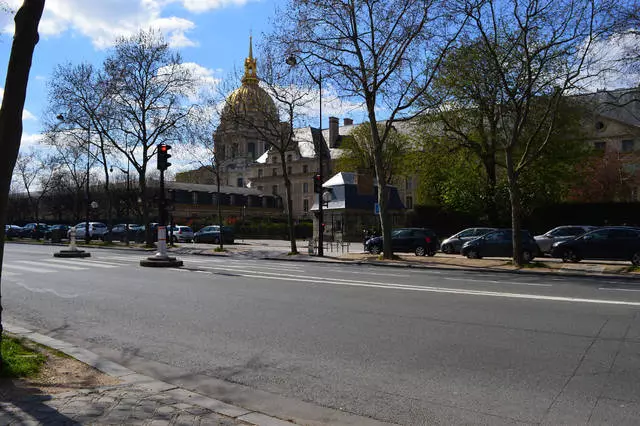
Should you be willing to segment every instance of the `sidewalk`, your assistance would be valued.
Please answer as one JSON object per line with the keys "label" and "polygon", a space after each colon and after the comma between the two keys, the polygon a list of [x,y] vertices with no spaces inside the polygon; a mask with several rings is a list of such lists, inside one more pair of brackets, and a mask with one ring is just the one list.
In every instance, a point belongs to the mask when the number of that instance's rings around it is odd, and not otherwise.
{"label": "sidewalk", "polygon": [[7,331],[35,342],[61,351],[105,373],[120,379],[121,383],[117,385],[48,395],[15,395],[0,403],[0,425],[104,425],[244,425],[284,426],[294,424],[259,412],[228,404],[134,372],[120,365],[99,357],[93,353],[62,341],[15,326],[5,325]]}

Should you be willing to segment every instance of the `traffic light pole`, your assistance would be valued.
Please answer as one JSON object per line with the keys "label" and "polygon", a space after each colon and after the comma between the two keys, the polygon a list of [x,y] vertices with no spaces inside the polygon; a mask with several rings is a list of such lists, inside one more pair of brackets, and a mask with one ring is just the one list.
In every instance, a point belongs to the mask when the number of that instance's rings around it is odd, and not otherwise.
{"label": "traffic light pole", "polygon": [[183,265],[183,262],[173,257],[168,256],[166,240],[167,234],[166,226],[167,220],[167,216],[165,190],[164,172],[170,165],[167,160],[171,157],[169,153],[171,146],[164,144],[159,144],[157,150],[158,170],[160,170],[160,180],[159,211],[158,239],[157,246],[158,250],[156,254],[140,261],[140,266],[155,267],[178,267]]}

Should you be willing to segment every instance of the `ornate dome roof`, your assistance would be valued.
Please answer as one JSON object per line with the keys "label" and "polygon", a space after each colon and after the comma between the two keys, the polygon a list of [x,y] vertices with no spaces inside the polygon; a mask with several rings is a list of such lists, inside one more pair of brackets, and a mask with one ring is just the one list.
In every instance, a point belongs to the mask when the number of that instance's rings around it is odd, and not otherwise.
{"label": "ornate dome roof", "polygon": [[259,86],[259,79],[257,75],[256,59],[252,57],[252,38],[250,37],[249,55],[245,60],[245,73],[242,79],[242,85],[228,96],[222,113],[222,117],[233,121],[233,116],[239,114],[244,114],[251,111],[269,117],[278,117],[278,112],[273,100],[267,92]]}

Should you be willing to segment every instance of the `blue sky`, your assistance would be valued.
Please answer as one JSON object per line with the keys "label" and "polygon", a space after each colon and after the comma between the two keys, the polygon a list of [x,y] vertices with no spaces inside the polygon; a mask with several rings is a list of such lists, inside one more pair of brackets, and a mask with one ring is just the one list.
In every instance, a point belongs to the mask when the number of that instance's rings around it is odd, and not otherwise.
{"label": "blue sky", "polygon": [[[284,4],[285,0],[47,0],[40,28],[41,39],[36,48],[30,78],[24,118],[23,146],[29,146],[37,142],[38,134],[42,131],[40,118],[47,101],[47,83],[56,65],[68,62],[76,64],[86,61],[99,65],[116,37],[136,33],[139,29],[159,28],[167,39],[182,55],[184,62],[196,64],[197,71],[212,79],[225,78],[236,69],[242,69],[244,59],[247,55],[249,34],[253,32],[254,42],[259,43],[261,34],[268,30],[277,5]],[[0,88],[4,84],[14,28],[12,14],[0,13]],[[16,11],[22,0],[8,0],[9,5]],[[332,111],[331,106],[322,102],[328,116]],[[342,108],[334,112],[340,114]]]}

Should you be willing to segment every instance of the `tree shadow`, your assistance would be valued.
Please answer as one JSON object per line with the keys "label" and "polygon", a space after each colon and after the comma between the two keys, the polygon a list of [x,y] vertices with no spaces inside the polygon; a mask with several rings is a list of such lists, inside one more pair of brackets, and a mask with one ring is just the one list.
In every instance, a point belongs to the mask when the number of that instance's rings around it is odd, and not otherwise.
{"label": "tree shadow", "polygon": [[[46,404],[46,402],[51,401],[54,396],[47,394],[41,394],[38,389],[25,386],[16,385],[16,381],[8,379],[4,379],[0,391],[0,395],[3,402],[0,406],[0,418],[8,422],[4,424],[20,424],[30,419],[24,418],[21,413],[28,416],[44,425],[56,425],[73,426],[82,424],[59,412],[58,410]],[[18,412],[11,409],[11,405],[15,407]]]}

